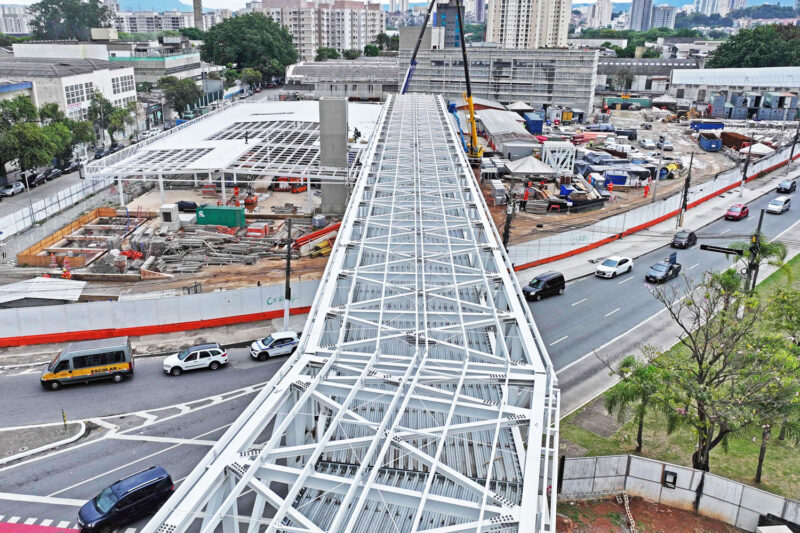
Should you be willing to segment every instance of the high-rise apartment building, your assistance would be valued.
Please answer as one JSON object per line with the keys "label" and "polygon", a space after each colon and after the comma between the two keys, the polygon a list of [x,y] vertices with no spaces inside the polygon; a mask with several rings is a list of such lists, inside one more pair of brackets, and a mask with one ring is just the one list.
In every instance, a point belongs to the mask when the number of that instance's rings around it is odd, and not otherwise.
{"label": "high-rise apartment building", "polygon": [[197,29],[204,30],[202,0],[193,0],[193,6],[194,24]]}
{"label": "high-rise apartment building", "polygon": [[475,0],[475,13],[477,22],[481,23],[485,22],[486,14],[486,0]]}
{"label": "high-rise apartment building", "polygon": [[694,0],[694,11],[708,16],[719,12],[719,0]]}
{"label": "high-rise apartment building", "polygon": [[500,44],[504,48],[534,49],[539,48],[566,48],[568,28],[571,14],[571,0],[489,0],[486,41]]}
{"label": "high-rise apartment building", "polygon": [[664,28],[674,29],[677,10],[676,7],[667,5],[654,6],[652,13],[652,19],[651,28],[659,28],[666,27]]}
{"label": "high-rise apartment building", "polygon": [[351,49],[362,51],[365,45],[375,42],[378,34],[385,30],[385,15],[380,4],[349,0],[335,0],[331,2],[317,2],[301,0],[262,0],[261,12],[287,28],[292,35],[301,61],[313,61],[317,48],[324,47],[333,48],[340,52]]}
{"label": "high-rise apartment building", "polygon": [[[459,0],[440,0],[435,7],[435,12],[433,15],[433,27],[444,27],[444,47],[460,47],[461,43],[461,35],[458,23],[458,6]],[[461,17],[465,16],[464,8],[462,7]]]}
{"label": "high-rise apartment building", "polygon": [[604,28],[610,24],[612,13],[612,5],[611,0],[596,0],[595,4],[591,5],[588,20],[588,26],[591,28]]}
{"label": "high-rise apartment building", "polygon": [[630,22],[629,29],[637,31],[646,31],[651,28],[652,12],[652,0],[633,0],[631,5],[630,14]]}
{"label": "high-rise apartment building", "polygon": [[170,11],[159,13],[154,11],[132,12],[122,11],[115,13],[114,26],[118,31],[127,33],[154,32],[168,30],[176,30],[194,26],[194,17],[192,12]]}

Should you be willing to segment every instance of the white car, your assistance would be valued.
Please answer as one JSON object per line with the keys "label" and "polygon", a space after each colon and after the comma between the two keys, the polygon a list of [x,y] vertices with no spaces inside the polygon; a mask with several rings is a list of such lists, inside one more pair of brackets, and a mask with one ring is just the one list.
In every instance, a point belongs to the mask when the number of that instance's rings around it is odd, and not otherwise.
{"label": "white car", "polygon": [[786,196],[779,196],[772,200],[768,205],[766,209],[767,212],[775,214],[780,214],[786,211],[790,208],[791,201],[790,197]]}
{"label": "white car", "polygon": [[178,376],[185,371],[206,368],[212,370],[216,370],[228,363],[228,356],[224,349],[217,343],[197,345],[185,349],[178,353],[168,356],[163,363],[163,371],[174,376]]}
{"label": "white car", "polygon": [[10,183],[4,186],[0,190],[0,195],[5,196],[13,196],[24,191],[24,186],[21,182],[17,181],[17,182]]}
{"label": "white car", "polygon": [[613,278],[621,274],[631,272],[633,265],[632,259],[620,256],[613,256],[606,259],[596,267],[595,276],[606,278]]}
{"label": "white car", "polygon": [[262,339],[253,342],[250,347],[250,354],[252,358],[264,361],[272,357],[291,354],[295,351],[299,343],[299,336],[296,332],[290,331],[283,331],[274,333]]}
{"label": "white car", "polygon": [[645,149],[652,150],[656,149],[656,144],[650,139],[641,139],[639,142],[640,146]]}

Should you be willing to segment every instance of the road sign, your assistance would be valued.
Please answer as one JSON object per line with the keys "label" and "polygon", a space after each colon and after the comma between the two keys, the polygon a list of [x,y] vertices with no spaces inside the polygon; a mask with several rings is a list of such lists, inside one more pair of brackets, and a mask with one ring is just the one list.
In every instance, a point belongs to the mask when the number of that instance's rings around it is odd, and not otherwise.
{"label": "road sign", "polygon": [[715,252],[729,254],[734,254],[739,256],[743,256],[743,250],[740,250],[722,247],[716,246],[711,245],[701,244],[700,249],[702,250]]}

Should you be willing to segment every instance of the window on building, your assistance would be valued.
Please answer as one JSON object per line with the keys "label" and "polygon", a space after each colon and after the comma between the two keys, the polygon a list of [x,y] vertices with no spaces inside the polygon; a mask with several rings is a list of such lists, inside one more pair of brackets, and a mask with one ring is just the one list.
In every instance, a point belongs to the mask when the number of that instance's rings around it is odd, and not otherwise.
{"label": "window on building", "polygon": [[684,94],[685,90],[682,88],[676,90],[676,98],[684,98]]}
{"label": "window on building", "polygon": [[122,92],[128,92],[134,90],[134,79],[132,75],[127,76],[123,76],[115,78],[112,78],[112,88],[113,94],[118,94]]}
{"label": "window on building", "polygon": [[65,90],[66,101],[67,105],[83,102],[85,99],[84,84],[77,84],[75,85],[66,86],[64,90]]}

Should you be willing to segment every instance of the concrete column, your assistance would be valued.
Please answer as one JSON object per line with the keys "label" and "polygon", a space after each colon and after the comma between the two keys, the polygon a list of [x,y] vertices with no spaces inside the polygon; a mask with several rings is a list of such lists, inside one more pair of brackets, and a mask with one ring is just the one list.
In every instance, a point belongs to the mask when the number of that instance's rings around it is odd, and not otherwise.
{"label": "concrete column", "polygon": [[158,176],[160,195],[161,203],[162,205],[167,202],[165,202],[165,194],[163,180],[163,173],[159,173]]}
{"label": "concrete column", "polygon": [[120,207],[124,207],[125,205],[124,198],[123,185],[122,176],[120,175],[116,178],[118,178],[118,188]]}
{"label": "concrete column", "polygon": [[197,187],[198,185],[197,173],[194,173],[193,176],[194,187]]}
{"label": "concrete column", "polygon": [[[319,100],[320,124],[320,154],[319,161],[321,166],[334,167],[348,169],[348,116],[347,102],[346,98],[324,97]],[[321,183],[322,201],[321,208],[324,213],[344,214],[347,196],[344,180],[340,183],[325,182]]]}
{"label": "concrete column", "polygon": [[220,175],[221,179],[221,193],[222,195],[223,205],[226,205],[227,200],[226,197],[226,177],[224,172],[223,171]]}
{"label": "concrete column", "polygon": [[238,184],[237,173],[235,172],[233,172],[233,178],[234,184]]}

